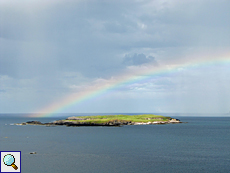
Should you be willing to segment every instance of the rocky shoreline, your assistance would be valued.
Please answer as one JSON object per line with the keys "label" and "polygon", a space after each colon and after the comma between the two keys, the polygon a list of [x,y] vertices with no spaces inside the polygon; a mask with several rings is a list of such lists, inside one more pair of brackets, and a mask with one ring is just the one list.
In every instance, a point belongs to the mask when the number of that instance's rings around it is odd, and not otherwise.
{"label": "rocky shoreline", "polygon": [[174,118],[167,120],[169,121],[165,121],[143,122],[136,122],[119,120],[115,120],[103,123],[84,122],[76,121],[76,119],[71,119],[71,117],[70,117],[65,120],[58,120],[53,122],[47,123],[42,123],[39,121],[29,121],[22,123],[17,123],[14,125],[35,125],[52,126],[116,126],[133,125],[155,125],[170,124],[174,124],[183,123],[178,119],[174,119]]}

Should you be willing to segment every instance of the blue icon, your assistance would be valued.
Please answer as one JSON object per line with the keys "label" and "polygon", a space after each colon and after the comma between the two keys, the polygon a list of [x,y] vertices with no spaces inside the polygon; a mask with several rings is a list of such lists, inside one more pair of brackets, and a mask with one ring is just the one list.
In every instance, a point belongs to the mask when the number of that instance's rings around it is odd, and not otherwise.
{"label": "blue icon", "polygon": [[15,159],[13,155],[12,154],[8,154],[4,156],[3,160],[4,164],[8,166],[12,166],[16,171],[18,168],[15,164]]}

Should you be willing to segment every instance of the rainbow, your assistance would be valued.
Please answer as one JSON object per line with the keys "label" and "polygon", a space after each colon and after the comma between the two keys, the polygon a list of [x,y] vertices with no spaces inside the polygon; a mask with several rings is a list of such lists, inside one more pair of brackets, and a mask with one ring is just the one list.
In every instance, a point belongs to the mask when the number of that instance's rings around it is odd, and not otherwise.
{"label": "rainbow", "polygon": [[229,56],[223,58],[215,59],[203,60],[186,62],[178,64],[178,62],[170,62],[174,65],[164,65],[156,66],[151,64],[147,66],[138,69],[134,68],[135,69],[130,69],[126,72],[110,79],[111,80],[101,80],[100,82],[90,86],[79,92],[74,93],[44,108],[39,111],[38,110],[39,114],[33,114],[29,117],[48,117],[52,116],[56,113],[58,113],[67,108],[93,98],[98,97],[102,95],[112,91],[122,86],[131,84],[139,82],[158,76],[162,76],[166,74],[176,73],[181,69],[206,67],[216,65],[228,65],[230,62]]}

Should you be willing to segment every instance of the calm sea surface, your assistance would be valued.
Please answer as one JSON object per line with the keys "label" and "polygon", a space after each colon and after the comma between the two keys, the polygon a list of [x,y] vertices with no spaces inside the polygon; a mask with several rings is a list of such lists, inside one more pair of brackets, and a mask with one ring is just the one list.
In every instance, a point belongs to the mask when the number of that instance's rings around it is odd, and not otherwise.
{"label": "calm sea surface", "polygon": [[[230,172],[230,117],[195,117],[168,115],[189,123],[162,125],[146,125],[134,126],[112,127],[68,127],[62,126],[56,127],[34,126],[18,126],[9,124],[25,122],[31,120],[38,120],[42,122],[50,122],[59,119],[65,118],[69,116],[52,118],[24,118],[19,115],[0,114],[0,151],[22,151],[22,173],[39,173],[44,172],[48,173],[77,172],[87,173],[97,172],[101,173],[108,172],[125,172],[123,173],[132,172],[138,173],[142,172],[182,172],[192,172],[196,173],[203,172],[221,172],[225,173]],[[28,153],[37,151],[37,154],[32,155]]]}

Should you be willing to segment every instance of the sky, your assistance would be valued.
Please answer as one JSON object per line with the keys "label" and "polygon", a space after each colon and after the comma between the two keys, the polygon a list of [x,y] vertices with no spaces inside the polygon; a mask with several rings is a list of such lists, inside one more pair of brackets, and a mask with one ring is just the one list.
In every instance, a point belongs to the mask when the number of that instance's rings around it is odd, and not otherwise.
{"label": "sky", "polygon": [[[230,21],[230,1],[226,0],[124,0],[4,0],[0,0],[0,113],[136,113],[228,113],[230,109]],[[52,105],[56,105],[51,109]]]}

